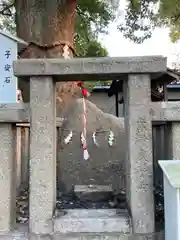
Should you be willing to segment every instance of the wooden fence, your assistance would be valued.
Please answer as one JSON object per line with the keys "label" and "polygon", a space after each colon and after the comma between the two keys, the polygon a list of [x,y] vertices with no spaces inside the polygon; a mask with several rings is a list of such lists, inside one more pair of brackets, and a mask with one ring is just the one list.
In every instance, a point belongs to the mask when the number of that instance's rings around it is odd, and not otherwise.
{"label": "wooden fence", "polygon": [[[20,123],[16,124],[16,169],[16,183],[17,195],[19,191],[19,190],[24,187],[28,185],[29,181],[29,169],[30,149],[30,124],[28,123]],[[57,118],[57,132],[61,125],[62,121],[63,120],[59,118],[58,120]],[[57,136],[57,141],[58,141],[58,137]],[[57,142],[57,147],[58,145],[58,143]]]}

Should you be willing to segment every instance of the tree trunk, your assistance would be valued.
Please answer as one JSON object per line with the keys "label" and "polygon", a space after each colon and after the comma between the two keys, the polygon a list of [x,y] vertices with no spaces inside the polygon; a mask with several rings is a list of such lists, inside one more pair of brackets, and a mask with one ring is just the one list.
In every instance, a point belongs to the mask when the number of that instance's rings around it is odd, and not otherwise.
{"label": "tree trunk", "polygon": [[[62,56],[64,44],[70,46],[70,53],[73,57],[73,48],[75,29],[75,20],[76,4],[76,0],[16,0],[16,15],[17,35],[21,38],[30,43],[29,45],[20,55],[21,58],[57,58]],[[57,83],[57,115],[60,116],[64,115],[64,109],[66,109],[68,104],[76,97],[80,94],[80,89],[74,85],[70,82],[66,83]],[[29,84],[26,80],[21,78],[19,81],[19,87],[22,92],[24,102],[29,102]],[[61,182],[60,175],[60,163],[57,159],[57,180],[59,184]]]}
{"label": "tree trunk", "polygon": [[[20,55],[21,58],[57,58],[62,56],[63,48],[65,44],[69,46],[71,56],[73,56],[73,49],[75,30],[75,22],[76,4],[76,0],[16,0],[15,6],[16,10],[16,15],[17,35],[21,38],[30,43],[29,45]],[[57,84],[57,114],[62,116],[62,109],[65,109],[65,105],[71,100],[79,94],[78,88],[74,86],[71,82],[65,83]],[[29,101],[29,84],[23,79],[19,79],[19,88],[21,89],[24,101],[27,102]]]}
{"label": "tree trunk", "polygon": [[74,37],[75,29],[75,20],[76,0],[30,0],[32,1],[26,0],[16,0],[16,9],[17,13],[16,17],[17,25],[17,31],[18,35],[28,42],[32,42],[37,44],[37,45],[50,47],[54,45],[58,44],[62,42],[66,42],[73,46]]}

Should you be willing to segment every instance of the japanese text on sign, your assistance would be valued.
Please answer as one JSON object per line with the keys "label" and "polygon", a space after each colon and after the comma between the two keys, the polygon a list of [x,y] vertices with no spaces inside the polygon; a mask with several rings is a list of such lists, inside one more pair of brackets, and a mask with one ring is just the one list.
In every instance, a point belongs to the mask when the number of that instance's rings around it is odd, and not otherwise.
{"label": "japanese text on sign", "polygon": [[[11,78],[12,77],[8,76],[8,71],[9,73],[11,69],[11,65],[7,62],[6,64],[5,62],[4,69],[6,73],[7,71],[7,76],[5,76],[4,84],[5,82],[5,84],[9,84],[11,82]],[[8,59],[10,58],[11,54],[10,50],[6,50],[5,53],[5,58]]]}
{"label": "japanese text on sign", "polygon": [[16,41],[6,36],[0,34],[0,43],[1,41],[0,48],[1,55],[0,62],[0,70],[1,74],[0,79],[0,103],[17,103],[17,91],[18,81],[13,72],[13,63],[17,58],[17,46],[18,46]]}
{"label": "japanese text on sign", "polygon": [[6,60],[7,58],[8,60],[11,55],[10,50],[6,50],[5,53]]}

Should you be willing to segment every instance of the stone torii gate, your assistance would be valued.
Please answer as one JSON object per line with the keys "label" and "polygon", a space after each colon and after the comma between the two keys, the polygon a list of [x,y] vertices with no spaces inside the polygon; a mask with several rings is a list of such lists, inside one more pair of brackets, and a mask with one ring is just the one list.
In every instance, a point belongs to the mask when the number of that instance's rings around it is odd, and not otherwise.
{"label": "stone torii gate", "polygon": [[[17,116],[6,115],[5,110],[3,115],[0,115],[0,123],[2,119],[13,118],[7,122],[19,121],[30,122],[30,142],[30,208],[29,229],[31,233],[38,234],[49,234],[53,232],[54,228],[53,215],[56,199],[56,126],[55,85],[56,81],[110,79],[114,79],[123,76],[124,82],[125,106],[126,110],[125,117],[126,147],[127,145],[126,168],[127,180],[126,178],[127,198],[131,216],[132,228],[133,233],[151,233],[155,232],[154,215],[153,176],[152,137],[152,121],[173,121],[173,131],[172,135],[173,143],[173,159],[180,157],[180,124],[175,122],[180,121],[180,102],[158,102],[151,102],[151,76],[155,74],[163,74],[166,70],[166,58],[159,56],[153,56],[149,57],[101,58],[94,58],[82,59],[80,58],[67,60],[61,59],[25,59],[14,62],[14,74],[18,77],[27,77],[27,82],[30,77],[30,105],[25,107],[30,110],[25,111],[24,107],[19,107]],[[10,229],[10,218],[11,202],[4,199],[0,201],[0,216],[6,205],[6,217],[0,219],[0,230],[3,228]],[[7,179],[12,179],[12,174],[7,165],[0,163],[0,167],[9,174],[5,180],[7,183],[0,181],[0,190],[4,190],[4,183],[10,188],[12,183]],[[7,134],[11,134],[8,123],[0,127],[0,135],[6,128]],[[11,193],[7,192],[4,197],[7,200],[12,198]],[[10,163],[12,159],[11,154],[5,155]],[[4,146],[1,140],[0,147]]]}

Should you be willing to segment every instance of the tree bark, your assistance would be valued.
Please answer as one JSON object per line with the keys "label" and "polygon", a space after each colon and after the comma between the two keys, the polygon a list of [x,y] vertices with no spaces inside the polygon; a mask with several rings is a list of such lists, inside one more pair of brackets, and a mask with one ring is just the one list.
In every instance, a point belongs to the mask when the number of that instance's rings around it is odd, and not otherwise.
{"label": "tree bark", "polygon": [[[17,35],[21,38],[30,43],[29,45],[20,55],[21,58],[55,58],[62,57],[63,49],[65,45],[69,46],[70,53],[73,58],[73,48],[75,29],[76,0],[16,0],[15,9],[16,7],[16,17]],[[65,112],[68,106],[74,98],[79,97],[80,89],[70,82],[66,83],[57,83],[57,105],[57,116],[65,116]],[[22,92],[24,102],[29,102],[29,82],[25,79],[21,78],[19,81],[19,87]],[[57,180],[59,187],[61,182],[60,169],[60,162],[58,158],[57,163]]]}
{"label": "tree bark", "polygon": [[[55,58],[62,57],[63,48],[65,44],[69,46],[71,56],[73,56],[74,40],[75,30],[76,0],[16,0],[15,3],[16,13],[16,17],[17,35],[21,38],[30,43],[29,45],[20,55],[21,58]],[[65,105],[66,105],[75,97],[79,94],[78,88],[74,86],[71,82],[65,83],[57,84],[57,114],[62,116],[62,109],[65,109]],[[21,89],[24,101],[27,102],[29,101],[29,84],[22,77],[19,81],[19,88]]]}
{"label": "tree bark", "polygon": [[16,14],[17,32],[18,36],[29,42],[31,42],[43,47],[45,46],[49,47],[57,45],[62,42],[66,42],[73,47],[75,28],[75,20],[76,4],[76,0],[30,0],[32,1],[26,0],[16,0]]}

